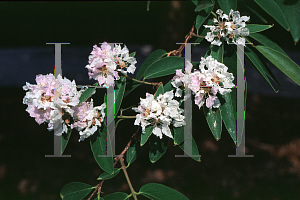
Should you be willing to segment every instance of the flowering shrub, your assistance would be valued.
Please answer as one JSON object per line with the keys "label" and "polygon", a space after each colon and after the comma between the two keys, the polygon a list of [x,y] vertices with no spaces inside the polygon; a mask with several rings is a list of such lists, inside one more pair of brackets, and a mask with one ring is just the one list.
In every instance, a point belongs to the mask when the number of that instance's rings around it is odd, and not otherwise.
{"label": "flowering shrub", "polygon": [[[179,49],[168,52],[160,49],[156,50],[149,55],[140,68],[135,78],[128,77],[127,73],[134,74],[137,62],[134,57],[135,53],[130,54],[126,46],[115,45],[113,49],[106,41],[99,47],[95,45],[88,59],[88,77],[97,81],[93,86],[77,91],[75,82],[52,74],[36,76],[36,85],[28,83],[22,88],[27,91],[22,103],[28,105],[27,112],[36,119],[37,124],[48,123],[48,129],[52,131],[59,122],[63,125],[62,130],[54,133],[62,136],[62,154],[70,137],[72,129],[78,130],[80,138],[79,142],[89,138],[91,147],[95,160],[104,172],[98,177],[99,182],[95,187],[85,183],[73,182],[68,184],[63,187],[60,194],[62,199],[81,199],[87,197],[90,193],[89,200],[97,193],[97,199],[110,199],[119,200],[132,198],[136,199],[139,194],[151,199],[161,199],[165,200],[178,199],[187,200],[185,196],[172,188],[156,183],[144,184],[137,193],[131,183],[126,168],[130,166],[138,156],[144,144],[150,142],[149,160],[153,163],[160,159],[167,150],[169,139],[186,153],[194,160],[201,161],[196,143],[191,135],[187,134],[192,143],[185,143],[185,128],[189,128],[187,107],[183,113],[184,104],[191,96],[187,95],[191,89],[193,100],[200,110],[203,105],[203,111],[210,129],[216,140],[220,140],[223,123],[236,145],[241,143],[242,132],[237,131],[236,101],[237,97],[235,92],[238,61],[237,50],[230,43],[245,47],[245,55],[249,62],[261,75],[275,91],[269,77],[279,86],[278,81],[269,69],[265,59],[271,62],[297,84],[300,85],[300,67],[290,59],[280,47],[266,37],[257,33],[273,27],[271,25],[249,24],[250,17],[246,16],[240,17],[239,11],[234,11],[237,7],[237,1],[233,0],[224,1],[218,0],[204,1],[192,0],[196,7],[197,17],[195,22],[185,39],[185,43]],[[110,144],[112,139],[108,129],[112,121],[116,123],[116,129],[120,120],[136,119],[132,124],[139,127],[118,158],[107,153],[113,151]],[[287,13],[284,4],[270,0],[255,0],[256,3],[288,31],[290,27],[294,41],[299,41],[300,31],[291,27],[300,27],[291,20],[286,20]],[[195,42],[200,42],[205,38],[211,45],[204,57],[199,56],[200,63],[186,61],[180,56],[186,44],[192,37],[196,38]],[[101,190],[104,181],[116,177],[121,169],[125,174],[131,193],[129,194],[118,192],[107,195],[102,198]],[[147,84],[153,86],[156,90],[155,94],[146,93],[146,99],[140,98],[140,104],[132,108],[120,109],[123,99],[141,84]],[[94,101],[91,97],[96,91],[97,85],[109,88],[114,85],[114,110],[108,106],[110,102],[106,97],[101,106],[94,106]],[[172,74],[173,79],[160,82],[149,82],[145,79],[165,77]],[[138,113],[134,116],[122,115],[132,109]],[[213,12],[217,2],[221,8]],[[107,119],[112,112],[115,119]],[[126,153],[127,167],[123,157]],[[284,10],[281,15],[280,9]]]}

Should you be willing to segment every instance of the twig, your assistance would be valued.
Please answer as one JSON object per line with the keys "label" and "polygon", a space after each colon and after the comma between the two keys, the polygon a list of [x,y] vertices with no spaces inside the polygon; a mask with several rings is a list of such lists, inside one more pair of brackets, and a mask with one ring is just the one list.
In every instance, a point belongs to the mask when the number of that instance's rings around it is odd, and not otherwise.
{"label": "twig", "polygon": [[194,21],[193,25],[189,33],[185,36],[185,40],[184,44],[183,44],[176,50],[172,51],[167,55],[170,56],[168,55],[173,54],[175,56],[179,56],[180,58],[182,54],[181,53],[184,48],[185,44],[186,43],[192,38],[195,26],[196,21]]}
{"label": "twig", "polygon": [[[135,133],[131,136],[131,138],[124,149],[119,156],[114,158],[114,167],[117,163],[127,151],[129,148],[132,141],[135,137],[139,131],[140,130],[140,126],[139,126]],[[96,192],[98,191],[99,194],[101,191],[102,185],[105,180],[102,180],[96,187],[95,189],[88,199],[88,200],[92,200],[91,199]]]}

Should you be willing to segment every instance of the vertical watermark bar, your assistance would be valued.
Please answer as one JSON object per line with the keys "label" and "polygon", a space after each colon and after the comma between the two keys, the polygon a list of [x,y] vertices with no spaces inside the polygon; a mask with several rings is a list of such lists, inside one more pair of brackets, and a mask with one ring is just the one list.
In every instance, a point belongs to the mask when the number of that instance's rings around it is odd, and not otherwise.
{"label": "vertical watermark bar", "polygon": [[[107,90],[107,116],[106,120],[107,130],[107,154],[105,155],[98,155],[98,157],[118,157],[121,155],[115,155],[115,122],[114,118],[115,106],[115,82],[114,82],[113,86],[108,87]],[[106,43],[111,46],[111,50],[112,49],[114,48],[114,44],[124,44],[122,43]],[[110,72],[109,71],[107,75],[108,75],[112,76],[114,79],[114,74],[113,74]]]}
{"label": "vertical watermark bar", "polygon": [[[62,136],[57,133],[62,133],[62,123],[59,121],[57,121],[53,124],[54,128],[54,155],[45,155],[45,157],[71,157],[71,155],[62,155]],[[56,78],[58,75],[62,75],[61,56],[61,45],[64,44],[71,44],[69,43],[45,43],[48,44],[54,44],[55,46],[55,52],[54,50],[55,57],[54,74]],[[62,112],[61,108],[59,108],[59,112],[63,113]],[[55,90],[58,90],[60,88],[55,88]],[[60,93],[55,93],[58,94]]]}
{"label": "vertical watermark bar", "polygon": [[254,157],[254,155],[245,155],[245,107],[244,102],[245,85],[244,64],[244,46],[239,44],[238,46],[237,44],[237,132],[236,130],[237,138],[237,144],[240,140],[241,141],[240,145],[236,145],[236,155],[228,155],[228,157]]}
{"label": "vertical watermark bar", "polygon": [[[184,127],[184,154],[182,155],[175,155],[175,157],[201,157],[201,155],[193,155],[192,150],[192,106],[191,91],[189,88],[185,88],[185,93],[184,100],[185,98],[184,105],[184,113],[186,124]],[[178,44],[184,44],[185,46],[185,57],[184,55],[185,61],[185,69],[186,67],[188,62],[191,62],[191,44],[200,44],[198,43],[175,43]]]}

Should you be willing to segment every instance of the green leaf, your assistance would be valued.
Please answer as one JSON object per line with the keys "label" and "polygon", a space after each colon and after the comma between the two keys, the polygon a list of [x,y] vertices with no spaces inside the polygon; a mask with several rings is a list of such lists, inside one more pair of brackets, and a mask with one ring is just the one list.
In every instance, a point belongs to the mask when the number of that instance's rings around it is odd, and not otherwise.
{"label": "green leaf", "polygon": [[129,54],[129,57],[134,57],[136,54],[136,52],[133,52]]}
{"label": "green leaf", "polygon": [[114,170],[113,174],[108,174],[107,172],[103,172],[97,179],[98,180],[106,180],[110,179],[114,177],[120,172],[121,168],[114,168]]}
{"label": "green leaf", "polygon": [[268,29],[274,26],[272,25],[265,25],[251,24],[247,24],[249,25],[245,25],[247,26],[245,27],[249,29],[249,33],[254,33],[263,31]]}
{"label": "green leaf", "polygon": [[200,11],[197,17],[196,18],[196,23],[195,28],[198,30],[202,25],[210,14],[213,8],[213,6],[209,7],[204,9],[205,10]]}
{"label": "green leaf", "polygon": [[[203,36],[198,38],[197,38],[195,42],[196,43],[200,43],[204,38],[207,34],[208,31],[209,33],[210,29],[208,28],[204,28],[203,26],[203,29],[201,33],[200,32],[200,36]],[[214,24],[212,19],[209,19],[206,25],[213,25]],[[198,32],[198,29],[197,30]]]}
{"label": "green leaf", "polygon": [[205,106],[203,106],[204,116],[205,114],[206,119],[210,129],[212,132],[214,136],[217,141],[221,138],[222,125],[222,121],[219,109],[210,109]]}
{"label": "green leaf", "polygon": [[79,99],[79,104],[83,103],[85,101],[90,97],[91,97],[94,92],[95,91],[97,86],[98,86],[98,83],[94,84],[96,86],[94,87],[88,87],[81,95]]}
{"label": "green leaf", "polygon": [[262,46],[258,45],[260,46],[256,46],[257,50],[262,54],[271,62],[281,71],[286,75],[292,80],[299,85],[300,85],[300,67],[292,60],[285,54],[282,53],[266,46]]}
{"label": "green leaf", "polygon": [[221,96],[218,95],[218,99],[220,100],[221,104],[220,109],[220,113],[225,126],[228,132],[232,138],[235,144],[237,142],[236,133],[236,122],[237,118],[236,113],[236,89],[232,89],[232,92],[226,94]]}
{"label": "green leaf", "polygon": [[[220,108],[220,112],[222,120],[228,132],[232,138],[235,144],[237,140],[236,137],[236,131],[237,109],[237,96],[236,89],[233,88],[231,92],[228,94],[221,96],[223,95],[218,95],[218,99],[219,99],[221,104]],[[233,48],[237,46],[229,45],[225,45],[224,59],[224,63],[228,68],[228,72],[233,73],[233,74],[235,78],[233,82],[236,86],[237,68],[237,54],[235,48]]]}
{"label": "green leaf", "polygon": [[63,133],[62,136],[62,141],[61,145],[62,143],[61,149],[61,153],[62,155],[66,147],[70,137],[72,131],[71,127],[68,127],[68,129],[67,133]]}
{"label": "green leaf", "polygon": [[198,5],[198,0],[190,0],[196,5]]}
{"label": "green leaf", "polygon": [[231,9],[233,9],[235,12],[237,5],[237,0],[218,0],[218,2],[221,8],[221,11],[222,9],[224,13],[228,15]]}
{"label": "green leaf", "polygon": [[196,7],[194,11],[197,12],[198,12],[205,9],[206,8],[213,6],[213,3],[209,0],[201,0],[197,6]]}
{"label": "green leaf", "polygon": [[168,146],[169,138],[167,136],[163,136],[162,139],[154,135],[152,135],[149,139],[149,143],[150,149],[149,154],[149,158],[152,163],[154,163],[158,160],[164,155],[166,151]]}
{"label": "green leaf", "polygon": [[119,192],[115,192],[117,193],[113,193],[103,197],[104,200],[124,200],[129,198],[129,195],[125,193]]}
{"label": "green leaf", "polygon": [[184,58],[175,56],[170,56],[168,57],[162,58],[162,59],[155,62],[149,66],[145,72],[144,77],[144,79],[151,78],[161,77],[167,75],[175,73],[175,70],[178,69],[184,69]]}
{"label": "green leaf", "polygon": [[81,199],[85,197],[95,188],[90,185],[84,183],[78,182],[72,182],[67,184],[66,184],[62,189],[60,193],[62,200],[68,200]]}
{"label": "green leaf", "polygon": [[246,47],[246,48],[244,52],[248,58],[249,58],[250,62],[260,74],[267,82],[275,92],[276,92],[276,91],[272,85],[269,79],[266,74],[266,71],[265,71],[267,67],[263,65],[265,64],[259,59],[258,55],[247,46]]}
{"label": "green leaf", "polygon": [[124,96],[125,97],[130,93],[136,88],[141,85],[141,83],[134,81],[130,79],[126,80],[126,85],[125,89]]}
{"label": "green leaf", "polygon": [[164,89],[163,87],[164,92],[166,92],[176,89],[172,86],[171,82],[174,80],[171,79],[168,83],[164,85]]}
{"label": "green leaf", "polygon": [[213,45],[211,45],[211,53],[210,55],[219,62],[223,63],[223,45],[219,46]]}
{"label": "green leaf", "polygon": [[300,1],[276,0],[277,3],[281,9],[289,25],[291,34],[295,42],[295,44],[299,41],[300,35]]}
{"label": "green leaf", "polygon": [[151,199],[152,200],[187,200],[189,199],[179,192],[171,188],[161,184],[155,183],[149,183],[147,184],[142,186],[140,189],[139,193],[146,197]]}
{"label": "green leaf", "polygon": [[257,10],[252,8],[248,5],[244,4],[244,6],[245,6],[254,14],[259,18],[262,22],[267,23],[267,20],[258,13],[260,12],[255,11]]}
{"label": "green leaf", "polygon": [[[193,138],[192,139],[192,146],[188,146],[188,149],[185,151],[184,148],[184,142],[182,142],[179,146],[180,148],[188,154],[191,158],[199,162],[200,162],[199,152],[197,146],[197,145]],[[192,155],[190,155],[187,153],[192,152]]]}
{"label": "green leaf", "polygon": [[184,126],[180,126],[182,127],[173,127],[174,137],[174,144],[177,145],[181,144],[184,140]]}
{"label": "green leaf", "polygon": [[254,0],[261,8],[271,16],[284,28],[289,31],[290,28],[280,8],[277,3],[273,0]]}
{"label": "green leaf", "polygon": [[158,49],[156,50],[149,55],[142,64],[138,72],[137,71],[136,79],[139,79],[143,77],[145,72],[150,65],[162,58],[165,55],[167,55],[167,52],[166,51],[161,49]]}
{"label": "green leaf", "polygon": [[248,35],[260,43],[271,48],[284,54],[286,53],[282,50],[282,48],[280,47],[275,43],[269,39],[265,36],[258,33],[251,33]]}
{"label": "green leaf", "polygon": [[131,145],[128,149],[126,153],[126,160],[128,164],[129,165],[135,161],[135,160],[138,156],[142,150],[142,146],[141,148],[140,143],[141,142],[139,138],[137,141],[136,141],[132,144]]}
{"label": "green leaf", "polygon": [[141,141],[140,146],[143,146],[147,141],[150,136],[151,135],[154,128],[155,127],[150,125],[145,128],[145,133],[142,133],[141,136]]}
{"label": "green leaf", "polygon": [[124,77],[120,77],[120,79],[116,81],[115,82],[115,110],[114,115],[116,116],[120,108],[123,98],[125,90],[126,84],[126,78]]}
{"label": "green leaf", "polygon": [[164,89],[163,84],[160,84],[157,90],[154,95],[154,99],[156,99],[159,95],[160,94],[164,94]]}
{"label": "green leaf", "polygon": [[[95,132],[90,138],[90,143],[93,154],[94,157],[96,161],[101,168],[102,169],[109,174],[113,174],[114,172],[114,164],[113,157],[100,157],[97,155],[105,155],[107,154],[106,151],[107,142],[111,143],[110,142],[110,140],[107,136],[107,130],[105,126],[103,126],[97,129],[99,130]],[[106,137],[107,137],[107,141],[106,141]]]}

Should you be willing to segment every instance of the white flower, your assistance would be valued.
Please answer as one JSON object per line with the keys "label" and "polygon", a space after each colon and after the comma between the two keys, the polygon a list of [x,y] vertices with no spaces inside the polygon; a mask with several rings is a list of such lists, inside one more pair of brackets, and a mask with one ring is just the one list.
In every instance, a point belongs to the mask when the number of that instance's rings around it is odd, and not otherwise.
{"label": "white flower", "polygon": [[147,125],[154,126],[153,132],[152,133],[161,139],[165,135],[171,138],[173,138],[169,127],[172,123],[174,127],[179,127],[185,125],[184,117],[182,114],[183,110],[179,106],[179,102],[173,99],[174,95],[172,90],[163,94],[160,94],[155,100],[153,94],[146,93],[146,99],[140,99],[140,105],[136,108],[132,109],[140,114],[136,114],[136,119],[133,125],[141,125],[143,134]]}
{"label": "white flower", "polygon": [[[67,132],[67,126],[66,124],[70,123],[70,118],[73,114],[72,107],[76,106],[79,102],[79,98],[81,93],[77,91],[76,85],[75,81],[71,81],[65,78],[63,79],[59,74],[56,79],[53,74],[46,75],[36,75],[36,86],[26,82],[26,85],[22,88],[27,91],[22,103],[28,105],[27,111],[31,117],[34,117],[37,123],[40,124],[45,122],[48,123],[48,130],[50,131],[54,129],[56,135],[60,135],[64,132]],[[58,129],[60,125],[63,129]]]}
{"label": "white flower", "polygon": [[92,98],[90,102],[84,102],[81,104],[73,108],[74,112],[74,121],[75,121],[73,125],[71,125],[72,128],[76,128],[79,132],[80,137],[79,141],[82,141],[90,136],[94,134],[97,129],[97,127],[101,127],[101,123],[103,123],[105,115],[104,108],[105,110],[106,106],[104,102],[101,106],[93,107],[93,100]]}
{"label": "white flower", "polygon": [[246,24],[244,23],[250,19],[250,17],[246,16],[244,16],[240,17],[240,15],[239,11],[233,11],[231,8],[229,15],[223,14],[222,10],[218,9],[216,12],[217,16],[218,14],[218,19],[214,18],[214,21],[215,25],[204,25],[205,28],[210,28],[210,32],[207,32],[205,39],[213,45],[215,45],[220,46],[222,43],[221,39],[224,38],[227,42],[227,44],[231,42],[237,45],[240,44],[244,46],[245,46],[245,40],[242,36],[248,36],[249,32],[248,28],[245,28]]}
{"label": "white flower", "polygon": [[93,50],[89,58],[89,64],[85,66],[88,69],[89,79],[93,79],[98,81],[99,85],[107,87],[114,85],[114,79],[119,80],[118,72],[125,74],[130,73],[134,74],[136,68],[135,65],[137,63],[135,57],[129,57],[129,51],[126,46],[122,49],[120,45],[116,45],[111,51],[111,47],[105,42],[99,47],[96,45],[93,46]]}
{"label": "white flower", "polygon": [[[172,86],[176,88],[176,91],[181,90],[180,87],[184,86],[185,88],[189,88],[195,96],[195,104],[199,106],[199,110],[205,103],[207,108],[213,108],[211,107],[217,108],[220,106],[220,102],[217,96],[218,91],[222,95],[227,94],[225,93],[231,92],[231,88],[235,86],[233,83],[234,77],[232,73],[227,72],[228,68],[223,64],[219,62],[210,56],[206,58],[202,57],[199,66],[199,70],[195,70],[191,73],[189,69],[185,74],[181,73],[176,73],[173,79]],[[178,93],[178,96],[181,97],[181,94]]]}

